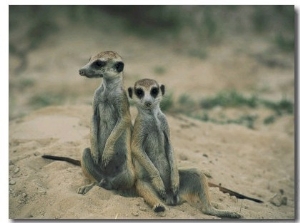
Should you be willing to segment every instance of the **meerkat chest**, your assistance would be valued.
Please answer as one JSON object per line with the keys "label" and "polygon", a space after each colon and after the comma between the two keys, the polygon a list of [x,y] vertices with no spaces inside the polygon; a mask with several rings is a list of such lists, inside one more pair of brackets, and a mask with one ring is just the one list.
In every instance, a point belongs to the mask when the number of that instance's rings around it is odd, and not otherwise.
{"label": "meerkat chest", "polygon": [[156,160],[157,157],[164,157],[165,155],[165,140],[160,121],[156,120],[151,120],[153,121],[148,122],[149,124],[147,128],[148,132],[147,130],[146,136],[147,134],[146,145],[146,152],[150,158],[151,159]]}
{"label": "meerkat chest", "polygon": [[118,118],[117,103],[116,96],[108,93],[106,94],[102,93],[104,94],[100,95],[98,102],[98,106],[100,117],[100,123],[104,124],[105,125],[111,123],[113,123],[112,124],[116,122]]}
{"label": "meerkat chest", "polygon": [[164,180],[164,183],[166,185],[168,185],[168,182],[166,181],[165,180],[169,179],[170,168],[169,166],[168,159],[166,151],[167,142],[166,142],[163,131],[161,126],[154,123],[152,124],[150,128],[152,129],[149,133],[146,141],[146,145],[145,149],[148,156],[151,161],[157,169]]}

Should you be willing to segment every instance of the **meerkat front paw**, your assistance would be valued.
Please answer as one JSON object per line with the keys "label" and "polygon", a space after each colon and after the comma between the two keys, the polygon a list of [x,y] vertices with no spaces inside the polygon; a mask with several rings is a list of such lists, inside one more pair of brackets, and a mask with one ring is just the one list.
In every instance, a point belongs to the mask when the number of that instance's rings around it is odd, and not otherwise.
{"label": "meerkat front paw", "polygon": [[99,153],[94,151],[92,151],[92,155],[93,161],[96,165],[99,163]]}
{"label": "meerkat front paw", "polygon": [[179,183],[174,183],[176,184],[172,184],[171,189],[174,196],[178,194],[179,190]]}
{"label": "meerkat front paw", "polygon": [[174,206],[178,204],[179,202],[179,198],[178,194],[174,195],[173,194],[169,194],[167,195],[166,204],[169,205]]}
{"label": "meerkat front paw", "polygon": [[160,177],[155,177],[152,179],[152,183],[156,190],[159,194],[163,200],[166,200],[167,197],[165,189],[163,182]]}
{"label": "meerkat front paw", "polygon": [[111,152],[112,150],[113,149],[105,148],[103,153],[102,156],[102,161],[101,163],[103,167],[106,167],[111,160],[113,156],[113,152]]}
{"label": "meerkat front paw", "polygon": [[99,161],[98,157],[96,157],[98,158],[94,157],[93,160],[96,165],[100,162]]}

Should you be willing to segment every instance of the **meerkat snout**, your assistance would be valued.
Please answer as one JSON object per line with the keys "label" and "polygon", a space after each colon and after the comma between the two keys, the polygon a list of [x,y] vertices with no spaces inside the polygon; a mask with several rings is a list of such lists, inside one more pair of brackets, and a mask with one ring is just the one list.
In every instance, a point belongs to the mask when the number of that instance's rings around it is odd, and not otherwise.
{"label": "meerkat snout", "polygon": [[149,101],[146,101],[145,104],[146,107],[149,107],[153,104]]}
{"label": "meerkat snout", "polygon": [[79,73],[81,76],[85,76],[85,72],[84,69],[81,68],[79,71]]}

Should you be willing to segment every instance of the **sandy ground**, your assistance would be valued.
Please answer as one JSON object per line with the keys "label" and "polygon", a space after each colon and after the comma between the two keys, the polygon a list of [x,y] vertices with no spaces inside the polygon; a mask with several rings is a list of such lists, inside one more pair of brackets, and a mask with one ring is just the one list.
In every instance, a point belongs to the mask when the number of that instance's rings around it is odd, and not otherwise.
{"label": "sandy ground", "polygon": [[[174,97],[187,93],[196,99],[215,94],[222,90],[235,89],[245,94],[259,92],[260,96],[272,100],[280,100],[283,95],[292,101],[294,93],[294,80],[293,55],[272,54],[272,58],[282,61],[286,66],[267,67],[253,56],[262,54],[271,47],[265,40],[249,36],[245,39],[231,39],[225,44],[209,48],[209,57],[204,60],[178,53],[174,47],[163,43],[143,40],[131,35],[110,34],[110,36],[88,29],[66,26],[65,31],[48,39],[42,46],[29,54],[29,67],[19,74],[13,73],[19,59],[10,54],[10,110],[9,133],[9,218],[18,219],[205,219],[217,219],[217,217],[202,214],[197,207],[193,207],[186,203],[179,206],[169,207],[164,216],[155,214],[141,197],[124,197],[115,192],[96,187],[84,196],[77,194],[77,188],[88,182],[80,168],[67,163],[44,160],[40,155],[49,154],[66,156],[79,159],[84,148],[89,147],[89,122],[93,92],[102,80],[86,79],[78,75],[78,70],[88,59],[91,54],[105,50],[115,50],[125,58],[125,75],[124,84],[126,88],[132,85],[137,80],[144,77],[153,78],[166,85],[167,89],[173,92]],[[295,181],[294,118],[291,114],[280,117],[271,125],[258,125],[253,129],[234,124],[222,125],[191,119],[184,115],[167,113],[174,148],[179,167],[195,167],[205,171],[211,175],[210,181],[246,195],[263,200],[262,204],[246,200],[239,200],[214,188],[209,189],[212,202],[219,208],[238,212],[246,219],[295,219]],[[62,105],[52,106],[37,109],[28,102],[33,96],[48,92],[61,94],[65,98]],[[159,75],[153,71],[157,67],[165,67],[165,73]],[[266,111],[254,110],[250,112],[262,115]],[[132,117],[136,114],[135,108],[131,107]],[[277,194],[276,198],[270,201]]]}

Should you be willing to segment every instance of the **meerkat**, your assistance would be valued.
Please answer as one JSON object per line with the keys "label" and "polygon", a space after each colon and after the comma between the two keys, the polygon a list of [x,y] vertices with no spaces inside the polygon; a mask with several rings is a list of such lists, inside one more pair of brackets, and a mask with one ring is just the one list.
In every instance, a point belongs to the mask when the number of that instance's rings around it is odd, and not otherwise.
{"label": "meerkat", "polygon": [[102,82],[99,87],[95,90],[93,102],[92,106],[93,110],[90,128],[90,147],[83,150],[81,161],[75,160],[68,158],[48,155],[44,155],[43,158],[62,160],[81,166],[83,172],[93,183],[83,186],[78,189],[78,194],[85,194],[96,184],[106,189],[122,190],[132,188],[135,180],[135,174],[131,154],[130,147],[132,126],[128,100],[126,92],[123,87],[123,75],[124,63],[121,58],[116,52],[110,51],[104,51],[90,58],[89,62],[79,70],[79,74],[88,78],[103,78]]}
{"label": "meerkat", "polygon": [[133,155],[134,165],[136,173],[136,181],[135,185],[137,193],[144,198],[145,202],[149,204],[155,212],[162,212],[166,210],[165,204],[170,205],[176,205],[185,202],[193,203],[200,200],[202,204],[202,212],[206,214],[220,217],[241,218],[241,214],[225,210],[219,210],[213,207],[210,201],[208,190],[208,184],[205,175],[200,171],[196,169],[192,169],[178,170],[173,149],[170,138],[170,133],[167,120],[160,108],[160,102],[165,92],[165,86],[158,84],[155,80],[149,79],[143,79],[136,82],[133,87],[128,88],[128,94],[135,102],[138,112],[133,129],[131,144],[131,150]]}

